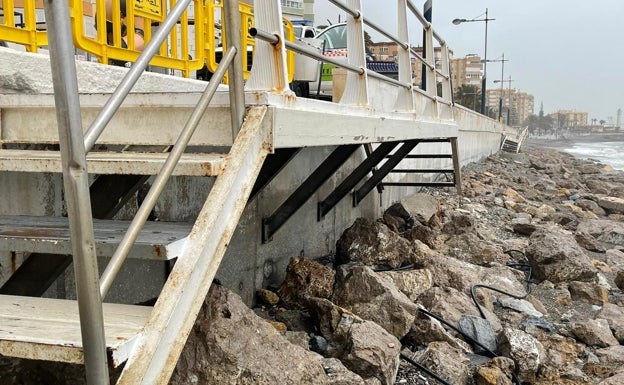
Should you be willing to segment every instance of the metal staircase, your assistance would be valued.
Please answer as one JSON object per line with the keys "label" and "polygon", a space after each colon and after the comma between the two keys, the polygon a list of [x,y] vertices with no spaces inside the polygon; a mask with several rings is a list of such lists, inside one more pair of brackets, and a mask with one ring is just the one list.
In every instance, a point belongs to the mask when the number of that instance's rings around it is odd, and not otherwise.
{"label": "metal staircase", "polygon": [[[460,186],[457,126],[452,102],[447,46],[409,0],[399,0],[398,37],[383,33],[400,45],[398,81],[365,69],[364,36],[360,0],[335,3],[348,12],[349,63],[335,63],[349,70],[340,104],[297,98],[288,89],[285,41],[279,1],[258,1],[254,30],[260,40],[255,47],[253,70],[243,89],[240,34],[238,3],[223,1],[228,47],[224,47],[222,61],[203,93],[128,93],[190,1],[177,2],[113,94],[79,94],[66,3],[44,0],[55,94],[0,94],[1,130],[0,173],[63,173],[67,218],[0,215],[0,250],[32,254],[0,291],[0,355],[85,364],[88,384],[108,384],[108,368],[126,363],[118,384],[167,384],[247,202],[263,188],[305,147],[333,147],[333,151],[263,224],[263,241],[267,241],[287,219],[326,183],[351,156],[360,162],[325,196],[318,196],[318,221],[351,192],[355,206],[373,189],[392,185],[384,180],[404,160],[423,158],[411,151],[422,143],[451,143],[451,154],[426,154],[431,159],[444,157],[451,160],[455,185]],[[177,259],[154,306],[102,303],[126,258]],[[149,215],[170,175],[216,178],[194,223],[148,222]],[[26,297],[39,296],[71,260],[74,266],[77,301]],[[113,220],[115,214],[151,175],[151,188],[132,221]],[[408,11],[422,22],[428,44],[426,59],[412,52],[408,37]],[[413,57],[425,64],[428,90],[415,87],[411,79]],[[442,69],[435,67],[433,41],[441,44]],[[96,257],[111,256],[108,266],[100,273]],[[218,86],[227,69],[229,86],[224,90]],[[59,333],[45,333],[52,327]]]}
{"label": "metal staircase", "polygon": [[505,152],[518,153],[520,150],[521,146],[528,135],[528,126],[521,131],[514,135],[512,134],[508,134],[504,136],[501,146],[501,150]]}

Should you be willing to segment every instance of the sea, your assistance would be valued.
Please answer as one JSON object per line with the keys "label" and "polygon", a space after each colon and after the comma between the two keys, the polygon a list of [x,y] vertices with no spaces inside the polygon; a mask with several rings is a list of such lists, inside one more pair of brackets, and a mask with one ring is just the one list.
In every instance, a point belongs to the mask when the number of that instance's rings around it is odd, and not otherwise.
{"label": "sea", "polygon": [[593,159],[609,165],[616,169],[624,171],[624,141],[584,141],[580,142],[576,142],[562,148],[562,150],[582,159]]}

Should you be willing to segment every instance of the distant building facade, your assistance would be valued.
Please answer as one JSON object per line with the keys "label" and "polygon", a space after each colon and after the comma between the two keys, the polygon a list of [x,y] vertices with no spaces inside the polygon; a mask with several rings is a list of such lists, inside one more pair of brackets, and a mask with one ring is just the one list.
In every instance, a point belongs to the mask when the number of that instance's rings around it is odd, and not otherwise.
{"label": "distant building facade", "polygon": [[553,120],[553,124],[558,128],[573,128],[584,127],[588,125],[588,112],[581,112],[570,110],[559,110],[549,115]]}
{"label": "distant building facade", "polygon": [[486,90],[486,105],[492,117],[498,118],[500,101],[502,96],[502,116],[506,123],[509,118],[509,124],[515,126],[524,124],[528,117],[534,114],[534,96],[516,89],[497,88]]}
{"label": "distant building facade", "polygon": [[451,72],[453,87],[453,93],[456,93],[462,85],[467,85],[474,86],[480,89],[483,73],[483,64],[480,57],[475,55],[469,55],[465,57],[451,60]]}
{"label": "distant building facade", "polygon": [[[368,51],[372,56],[373,60],[382,61],[397,62],[399,53],[399,46],[394,42],[379,42],[377,43],[370,43],[366,46]],[[422,62],[412,55],[411,60],[412,80],[413,84],[421,84],[422,72]],[[442,54],[441,47],[434,47],[434,61],[436,69],[441,70],[442,64]],[[411,50],[422,57],[423,55],[423,51],[422,47],[412,47]],[[449,55],[452,59],[452,51],[449,51]]]}

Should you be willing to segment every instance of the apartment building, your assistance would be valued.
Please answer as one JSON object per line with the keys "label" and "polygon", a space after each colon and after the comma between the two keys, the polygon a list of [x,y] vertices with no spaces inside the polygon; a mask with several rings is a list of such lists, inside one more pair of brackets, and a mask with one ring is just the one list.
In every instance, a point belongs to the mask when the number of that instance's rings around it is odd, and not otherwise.
{"label": "apartment building", "polygon": [[503,88],[487,89],[486,96],[486,105],[491,112],[490,116],[498,117],[499,111],[499,107],[502,94],[502,115],[506,123],[509,114],[509,125],[523,125],[529,116],[534,114],[534,96],[516,89]]}
{"label": "apartment building", "polygon": [[460,86],[465,85],[474,86],[480,88],[483,74],[483,64],[480,57],[476,55],[467,55],[466,57],[454,59],[451,60],[451,75],[453,86],[453,92],[456,93]]}
{"label": "apartment building", "polygon": [[553,123],[557,128],[572,128],[586,126],[588,125],[588,112],[581,112],[570,110],[560,110],[548,115],[552,117]]}

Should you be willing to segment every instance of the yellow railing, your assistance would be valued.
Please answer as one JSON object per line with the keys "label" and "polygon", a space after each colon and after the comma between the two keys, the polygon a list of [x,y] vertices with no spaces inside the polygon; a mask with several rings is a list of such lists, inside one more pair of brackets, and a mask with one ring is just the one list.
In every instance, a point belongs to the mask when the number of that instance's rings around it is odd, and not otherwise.
{"label": "yellow railing", "polygon": [[[136,61],[140,53],[140,47],[136,47],[134,36],[136,27],[142,31],[145,45],[152,39],[152,28],[157,28],[167,15],[167,11],[176,4],[176,0],[108,0],[112,13],[107,18],[106,9],[106,0],[97,0],[93,3],[83,0],[68,0],[75,47],[91,54],[101,63],[119,62],[123,63]],[[214,72],[227,45],[223,31],[226,26],[221,24],[222,8],[221,0],[193,0],[193,14],[189,17],[189,10],[185,11],[167,39],[160,48],[160,52],[151,60],[150,65],[181,71],[183,76],[188,77],[191,71],[201,69],[205,63],[209,71]],[[37,30],[37,9],[42,14],[42,0],[0,0],[0,13],[5,15],[0,17],[0,39],[25,46],[28,52],[37,52],[38,47],[47,46],[48,42],[46,31]],[[244,77],[248,78],[255,41],[247,32],[254,24],[253,6],[240,2],[242,34],[242,46],[247,47],[248,53],[243,55]],[[284,19],[285,37],[292,42],[295,38],[294,29],[290,21]],[[290,81],[294,73],[294,53],[289,51],[287,58]],[[135,5],[127,7],[123,16],[122,7],[126,3]]]}
{"label": "yellow railing", "polygon": [[42,0],[0,0],[0,40],[19,44],[24,46],[28,52],[37,52],[39,47],[48,45],[47,35],[45,31],[41,31],[37,30],[36,8],[42,9]]}
{"label": "yellow railing", "polygon": [[[95,36],[84,31],[91,30],[91,25],[87,25],[88,18],[83,17],[82,0],[69,0],[74,40],[76,47],[92,54],[97,57],[100,62],[106,63],[112,60],[120,62],[135,62],[140,53],[135,44],[135,29],[141,29],[145,45],[152,39],[152,29],[165,19],[167,10],[175,6],[176,0],[155,0],[151,1],[143,0],[138,1],[130,0],[125,0],[134,3],[134,7],[127,7],[125,18],[121,13],[120,0],[112,0],[112,16],[110,21],[106,20],[106,2],[102,0],[97,0],[94,17],[96,29]],[[198,50],[193,47],[203,46],[204,32],[204,23],[195,23],[195,20],[204,20],[204,8],[201,0],[194,0],[194,19],[189,19],[189,10],[184,12],[177,25],[171,32],[166,42],[161,46],[159,54],[155,55],[149,64],[181,71],[188,78],[190,71],[201,68],[204,63],[204,50]],[[194,24],[194,36],[191,36],[189,27]],[[121,35],[125,28],[126,36]]]}

